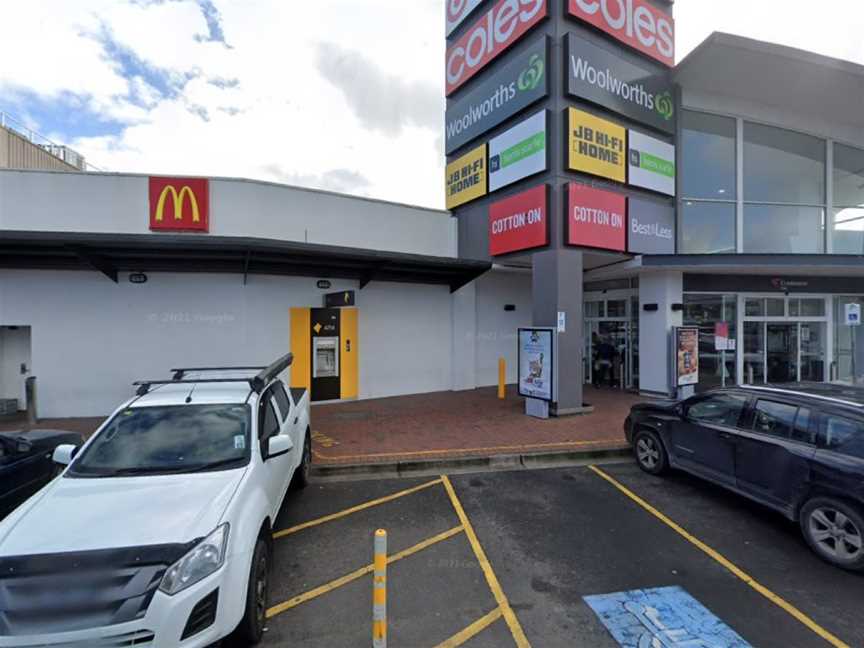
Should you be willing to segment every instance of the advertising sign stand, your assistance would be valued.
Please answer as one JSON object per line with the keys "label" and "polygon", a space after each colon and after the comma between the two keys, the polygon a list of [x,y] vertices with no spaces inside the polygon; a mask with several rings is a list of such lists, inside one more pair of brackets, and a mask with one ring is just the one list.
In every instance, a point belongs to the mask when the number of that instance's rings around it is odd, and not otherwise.
{"label": "advertising sign stand", "polygon": [[533,327],[529,328],[519,328],[517,333],[518,394],[526,398],[526,415],[538,418],[549,418],[549,407],[556,397],[557,344],[556,329],[552,327]]}
{"label": "advertising sign stand", "polygon": [[675,378],[674,385],[677,398],[682,399],[687,398],[695,393],[695,386],[699,381],[699,331],[697,327],[674,327],[672,341],[672,356],[673,370],[672,374]]}

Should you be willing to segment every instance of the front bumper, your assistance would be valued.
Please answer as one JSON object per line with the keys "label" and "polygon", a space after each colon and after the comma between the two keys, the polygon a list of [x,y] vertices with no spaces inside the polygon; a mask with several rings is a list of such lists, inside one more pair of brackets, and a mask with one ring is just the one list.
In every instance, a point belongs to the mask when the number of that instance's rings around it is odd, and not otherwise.
{"label": "front bumper", "polygon": [[[203,648],[227,636],[237,627],[244,613],[251,554],[233,554],[220,570],[176,595],[169,596],[160,591],[156,592],[143,618],[132,622],[77,631],[40,635],[0,636],[0,647],[36,648],[124,648],[131,646],[138,648]],[[197,604],[217,589],[219,590],[217,612],[213,624],[185,640],[180,641],[191,613]]]}

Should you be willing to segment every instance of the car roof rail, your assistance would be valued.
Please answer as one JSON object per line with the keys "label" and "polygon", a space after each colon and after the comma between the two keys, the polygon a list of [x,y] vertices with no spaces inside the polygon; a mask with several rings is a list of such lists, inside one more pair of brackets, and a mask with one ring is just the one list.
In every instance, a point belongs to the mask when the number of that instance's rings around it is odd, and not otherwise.
{"label": "car roof rail", "polygon": [[[293,354],[289,352],[266,367],[231,367],[209,368],[184,368],[172,369],[174,376],[167,380],[143,380],[134,382],[133,385],[137,387],[136,393],[139,397],[147,394],[153,385],[194,384],[232,383],[244,382],[248,383],[251,389],[259,394],[283,371],[293,364]],[[255,376],[239,378],[233,377],[197,379],[193,378],[184,379],[185,372],[200,371],[248,371],[261,369]]]}
{"label": "car roof rail", "polygon": [[183,380],[185,373],[198,372],[243,371],[259,371],[267,368],[263,366],[233,366],[231,367],[199,367],[173,368],[169,370],[174,373],[174,380]]}

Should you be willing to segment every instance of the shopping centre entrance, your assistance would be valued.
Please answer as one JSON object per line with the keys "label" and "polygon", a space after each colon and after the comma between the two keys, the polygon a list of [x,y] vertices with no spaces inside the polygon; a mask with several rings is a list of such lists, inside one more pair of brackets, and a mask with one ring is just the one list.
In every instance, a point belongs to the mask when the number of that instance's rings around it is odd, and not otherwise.
{"label": "shopping centre entrance", "polygon": [[584,330],[584,374],[586,384],[632,390],[637,390],[639,386],[638,339],[638,293],[633,290],[611,290],[604,293],[586,293],[584,308],[585,319]]}

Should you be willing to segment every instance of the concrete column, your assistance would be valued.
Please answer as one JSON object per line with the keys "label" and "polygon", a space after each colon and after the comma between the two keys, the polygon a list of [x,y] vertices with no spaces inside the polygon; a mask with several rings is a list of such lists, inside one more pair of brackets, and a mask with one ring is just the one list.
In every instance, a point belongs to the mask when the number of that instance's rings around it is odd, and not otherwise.
{"label": "concrete column", "polygon": [[[672,311],[672,304],[683,303],[683,274],[678,272],[641,273],[639,280],[639,392],[668,395],[672,392],[671,337],[672,328],[682,324],[682,311]],[[657,310],[648,311],[644,308],[646,304],[657,304]]]}
{"label": "concrete column", "polygon": [[473,389],[477,387],[476,366],[477,314],[477,282],[473,281],[452,294],[451,303],[452,333],[451,368],[451,376],[452,390],[456,391]]}
{"label": "concrete column", "polygon": [[534,253],[533,258],[532,290],[534,326],[557,327],[558,311],[566,313],[566,332],[558,334],[558,353],[556,369],[558,401],[551,406],[549,411],[557,416],[582,412],[583,402],[583,257],[582,251],[567,249],[552,249]]}

